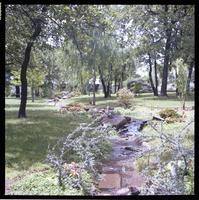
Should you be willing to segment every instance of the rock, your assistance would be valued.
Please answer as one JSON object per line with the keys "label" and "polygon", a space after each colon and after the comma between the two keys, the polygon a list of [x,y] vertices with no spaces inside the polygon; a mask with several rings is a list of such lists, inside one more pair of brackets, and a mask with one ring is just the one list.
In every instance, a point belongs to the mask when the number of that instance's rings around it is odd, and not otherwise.
{"label": "rock", "polygon": [[120,169],[113,167],[115,168],[111,167],[108,167],[106,166],[102,168],[103,173],[108,173],[106,174],[111,173],[113,174],[114,173],[120,173]]}
{"label": "rock", "polygon": [[57,98],[56,96],[54,99],[54,102],[58,102],[59,100],[58,96]]}
{"label": "rock", "polygon": [[120,196],[131,195],[139,195],[140,193],[140,191],[135,187],[128,187],[130,188],[126,187],[124,188],[122,188],[116,191],[115,194],[116,195]]}
{"label": "rock", "polygon": [[47,100],[50,104],[50,102],[54,102],[54,99],[49,99]]}
{"label": "rock", "polygon": [[118,115],[113,115],[111,118],[106,116],[106,117],[103,118],[101,122],[104,124],[110,124],[117,129],[117,130],[121,128],[126,124],[128,123],[127,119],[125,117]]}
{"label": "rock", "polygon": [[127,122],[131,122],[131,117],[127,116],[123,116],[126,118]]}
{"label": "rock", "polygon": [[127,188],[122,188],[116,191],[115,194],[115,195],[122,196],[126,195],[130,195],[131,193],[130,189],[126,187]]}
{"label": "rock", "polygon": [[144,127],[147,122],[148,121],[144,121],[140,124],[140,128],[139,126],[138,131],[141,131]]}
{"label": "rock", "polygon": [[115,189],[120,188],[121,184],[121,177],[120,175],[116,173],[111,173],[113,174],[102,174],[103,176],[99,183],[98,187],[100,188],[98,189],[106,189],[115,188],[117,188]]}
{"label": "rock", "polygon": [[153,120],[164,121],[165,119],[159,116],[153,116]]}
{"label": "rock", "polygon": [[109,107],[109,110],[114,110],[114,107]]}
{"label": "rock", "polygon": [[107,192],[102,192],[98,195],[103,196],[112,196],[112,194]]}
{"label": "rock", "polygon": [[87,113],[89,110],[89,108],[88,107],[84,107],[84,109]]}
{"label": "rock", "polygon": [[130,147],[126,147],[123,149],[127,150],[134,151],[138,151],[140,150]]}
{"label": "rock", "polygon": [[62,99],[66,99],[70,97],[68,95],[64,95],[63,97],[62,95]]}
{"label": "rock", "polygon": [[139,195],[140,193],[140,191],[135,187],[130,187],[129,189],[131,193],[131,195]]}
{"label": "rock", "polygon": [[124,175],[123,173],[122,180],[122,186],[125,187],[131,187],[133,186],[136,187],[134,186],[138,187],[142,187],[142,186],[144,183],[144,177],[134,170],[130,170],[132,171],[127,171]]}
{"label": "rock", "polygon": [[141,146],[143,142],[142,138],[138,137],[137,138],[133,140],[133,144],[138,145],[136,146]]}

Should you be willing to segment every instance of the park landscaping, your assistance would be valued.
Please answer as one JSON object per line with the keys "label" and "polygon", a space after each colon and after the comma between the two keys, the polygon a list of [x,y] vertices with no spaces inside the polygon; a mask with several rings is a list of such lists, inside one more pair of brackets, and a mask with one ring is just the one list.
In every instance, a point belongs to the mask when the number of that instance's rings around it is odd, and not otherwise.
{"label": "park landscaping", "polygon": [[194,149],[194,140],[195,53],[194,36],[195,24],[195,5],[92,5],[62,4],[58,5],[36,4],[5,4],[5,13],[5,132],[5,195],[14,195],[117,196],[158,195],[194,195]]}
{"label": "park landscaping", "polygon": [[[27,110],[29,117],[26,119],[16,119],[17,111],[17,107],[19,103],[19,99],[9,98],[6,101],[6,183],[9,185],[6,185],[8,194],[53,194],[57,195],[61,194],[66,195],[83,195],[82,191],[68,189],[62,190],[58,187],[56,174],[46,161],[48,146],[55,144],[59,138],[71,133],[81,123],[88,123],[92,121],[91,116],[86,112],[68,112],[60,113],[56,106],[48,104],[46,99],[39,99],[32,103],[29,99],[27,106]],[[100,95],[97,96],[96,101],[97,102],[95,107],[106,108],[107,106],[114,107],[115,111],[120,113],[137,119],[150,120],[153,115],[157,115],[159,111],[165,108],[174,108],[180,115],[182,111],[181,101],[175,98],[174,94],[170,94],[168,99],[160,97],[154,97],[149,93],[145,94],[142,94],[134,99],[134,107],[127,109],[120,106],[115,95],[107,100],[106,100]],[[194,117],[194,111],[192,108],[194,105],[193,96],[188,99],[186,106],[187,106],[185,122],[181,123],[177,122],[165,125],[166,133],[171,134],[171,133],[176,134],[177,130],[178,130],[185,125],[187,121]],[[80,96],[62,100],[65,105],[76,103],[88,104],[90,97],[88,96]],[[186,137],[189,138],[185,142],[191,150],[194,142],[193,127]],[[155,133],[150,126],[146,126],[143,130],[144,134],[149,135]],[[139,161],[137,165],[139,170],[145,166],[144,162]],[[152,140],[148,143],[152,145],[156,144],[157,140]],[[103,153],[110,153],[110,148],[105,148]],[[88,181],[92,182],[91,177],[87,174]]]}

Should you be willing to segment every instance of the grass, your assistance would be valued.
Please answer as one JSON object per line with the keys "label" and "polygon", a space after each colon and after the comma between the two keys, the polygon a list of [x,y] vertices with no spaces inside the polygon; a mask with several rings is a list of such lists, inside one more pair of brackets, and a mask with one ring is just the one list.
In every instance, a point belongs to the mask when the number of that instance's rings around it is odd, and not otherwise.
{"label": "grass", "polygon": [[[5,109],[6,113],[6,119],[5,123],[6,131],[6,179],[15,180],[23,174],[27,175],[25,179],[28,179],[29,173],[32,169],[42,169],[43,167],[49,145],[53,145],[57,140],[59,138],[71,132],[81,123],[91,122],[91,118],[85,113],[68,113],[62,114],[58,112],[56,107],[52,105],[48,105],[47,100],[43,99],[39,99],[32,103],[30,99],[27,102],[27,119],[18,119],[17,116],[20,100],[13,98],[6,98],[6,105]],[[158,113],[162,108],[182,108],[182,103],[175,96],[173,93],[169,93],[169,98],[159,97],[154,97],[152,94],[146,93],[134,98],[134,106],[130,109],[125,109],[119,106],[115,95],[106,99],[102,95],[96,94],[96,107],[103,107],[108,106],[115,107],[115,111],[119,113],[141,119],[151,119],[153,115]],[[83,95],[69,99],[62,100],[62,104],[68,104],[76,102],[87,104],[92,100],[92,96]],[[188,107],[194,106],[194,97],[192,94],[186,103]],[[182,126],[182,124],[175,123],[168,125],[171,129]],[[193,111],[186,111],[187,120],[193,116]],[[45,175],[47,176],[52,177],[52,172],[50,171]],[[148,126],[145,130],[147,133],[152,131]]]}
{"label": "grass", "polygon": [[52,145],[58,138],[63,136],[72,132],[77,125],[81,122],[82,123],[90,121],[87,115],[83,113],[73,114],[71,113],[61,114],[52,106],[46,106],[45,101],[43,103],[39,103],[35,102],[35,106],[33,107],[34,103],[28,102],[27,107],[27,111],[28,119],[17,119],[17,106],[20,101],[13,99],[9,99],[8,101],[6,99],[6,144],[6,166],[10,168],[10,167],[18,171],[22,170],[27,169],[36,162],[43,162],[47,153],[48,145]]}

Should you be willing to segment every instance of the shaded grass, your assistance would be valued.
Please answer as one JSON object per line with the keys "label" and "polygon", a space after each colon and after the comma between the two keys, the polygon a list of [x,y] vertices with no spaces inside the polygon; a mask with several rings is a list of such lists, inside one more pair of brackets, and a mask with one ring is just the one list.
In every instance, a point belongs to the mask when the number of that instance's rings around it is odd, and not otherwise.
{"label": "shaded grass", "polygon": [[61,114],[55,111],[45,110],[41,111],[35,110],[37,111],[28,110],[29,117],[26,119],[16,119],[17,113],[14,111],[6,111],[6,165],[9,167],[13,167],[17,170],[21,170],[26,169],[36,162],[43,162],[45,158],[47,153],[48,145],[52,145],[59,138],[66,134],[71,133],[77,125],[81,122],[88,122],[89,120],[88,116],[84,113],[73,114],[71,113]]}

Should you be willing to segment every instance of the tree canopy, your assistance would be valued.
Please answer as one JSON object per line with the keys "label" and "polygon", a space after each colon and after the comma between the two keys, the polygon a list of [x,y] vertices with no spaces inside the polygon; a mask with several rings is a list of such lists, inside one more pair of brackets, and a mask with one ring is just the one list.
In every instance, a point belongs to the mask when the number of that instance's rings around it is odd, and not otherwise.
{"label": "tree canopy", "polygon": [[[24,5],[16,4],[14,5],[6,5],[6,73],[21,71],[20,79],[22,88],[21,99],[23,102],[20,106],[24,113],[18,116],[24,117],[26,116],[24,108],[26,104],[27,86],[31,87],[30,75],[35,76],[34,87],[43,84],[43,88],[48,88],[46,96],[52,96],[53,90],[61,88],[61,84],[66,83],[70,84],[72,88],[78,88],[82,93],[86,94],[86,85],[91,78],[95,77],[99,77],[101,81],[105,98],[125,86],[126,81],[131,80],[136,76],[135,71],[141,63],[148,66],[148,79],[155,95],[167,96],[167,90],[168,76],[171,69],[175,67],[174,63],[178,58],[182,58],[189,68],[189,80],[194,67],[195,60],[194,49],[194,5],[70,5]],[[46,72],[40,76],[32,75],[44,70]],[[27,71],[29,74],[29,80],[27,83]],[[161,86],[161,90],[157,91],[159,86]],[[176,70],[176,79],[178,74]]]}

